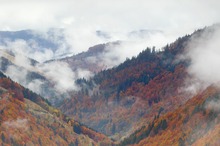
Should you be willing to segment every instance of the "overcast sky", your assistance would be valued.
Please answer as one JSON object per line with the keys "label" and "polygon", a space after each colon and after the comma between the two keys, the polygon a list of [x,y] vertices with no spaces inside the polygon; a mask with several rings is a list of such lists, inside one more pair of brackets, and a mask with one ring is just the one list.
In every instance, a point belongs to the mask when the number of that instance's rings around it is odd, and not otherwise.
{"label": "overcast sky", "polygon": [[33,0],[0,0],[1,3],[0,8],[0,17],[1,21],[0,28],[2,30],[13,30],[30,28],[33,29],[43,29],[51,27],[69,27],[80,28],[87,27],[95,29],[110,30],[124,30],[145,28],[150,29],[167,29],[165,30],[174,29],[191,29],[214,23],[219,21],[220,4],[219,0],[165,0],[103,0]]}
{"label": "overcast sky", "polygon": [[[32,29],[41,31],[45,31],[50,28],[63,28],[67,30],[66,32],[67,40],[72,43],[72,47],[75,49],[75,53],[86,50],[90,46],[100,43],[117,40],[127,40],[125,34],[131,31],[143,29],[150,29],[163,31],[165,35],[164,40],[159,37],[155,37],[160,40],[153,40],[153,42],[165,42],[174,41],[173,39],[186,34],[192,33],[195,29],[202,28],[205,26],[211,25],[220,21],[220,0],[141,0],[0,0],[0,30],[11,30]],[[95,30],[100,30],[111,34],[111,38],[107,39],[101,39],[96,37]],[[150,42],[149,45],[153,45]]]}

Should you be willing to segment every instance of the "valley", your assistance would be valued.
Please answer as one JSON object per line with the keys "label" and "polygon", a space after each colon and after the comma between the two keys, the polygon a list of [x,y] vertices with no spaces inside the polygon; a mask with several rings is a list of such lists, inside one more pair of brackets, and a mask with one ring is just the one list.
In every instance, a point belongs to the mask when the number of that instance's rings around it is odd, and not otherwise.
{"label": "valley", "polygon": [[[210,46],[204,42],[215,37],[220,27],[218,23],[195,31],[191,34],[180,37],[174,42],[156,50],[155,47],[148,47],[136,56],[127,59],[123,62],[115,66],[106,66],[104,56],[111,51],[107,49],[110,45],[116,46],[120,45],[120,41],[97,45],[90,47],[87,51],[68,57],[53,59],[41,63],[23,55],[22,62],[18,62],[19,54],[5,50],[0,51],[1,60],[0,97],[1,108],[0,123],[1,134],[0,143],[4,145],[75,145],[125,146],[129,145],[140,146],[144,145],[148,146],[159,145],[219,145],[219,95],[220,91],[219,86],[219,82],[204,83],[201,78],[196,78],[196,73],[191,71],[195,62],[189,54],[190,50],[197,47],[193,42],[195,40],[200,43],[205,47]],[[13,76],[9,72],[10,67],[14,69]],[[37,83],[41,83],[37,91]],[[36,90],[36,93],[30,90]],[[27,88],[35,87],[31,89]]]}

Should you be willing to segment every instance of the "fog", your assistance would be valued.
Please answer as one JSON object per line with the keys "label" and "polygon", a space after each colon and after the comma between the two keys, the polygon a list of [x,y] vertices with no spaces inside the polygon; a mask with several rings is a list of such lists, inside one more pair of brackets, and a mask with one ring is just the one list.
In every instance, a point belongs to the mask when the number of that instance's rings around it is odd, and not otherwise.
{"label": "fog", "polygon": [[191,63],[188,69],[188,73],[195,79],[200,82],[200,86],[205,86],[203,87],[213,84],[218,84],[220,80],[220,75],[219,77],[220,71],[220,67],[219,69],[220,63],[220,29],[219,25],[214,25],[213,27],[209,27],[200,35],[199,36],[195,35],[191,40],[188,45],[186,56],[191,59]]}

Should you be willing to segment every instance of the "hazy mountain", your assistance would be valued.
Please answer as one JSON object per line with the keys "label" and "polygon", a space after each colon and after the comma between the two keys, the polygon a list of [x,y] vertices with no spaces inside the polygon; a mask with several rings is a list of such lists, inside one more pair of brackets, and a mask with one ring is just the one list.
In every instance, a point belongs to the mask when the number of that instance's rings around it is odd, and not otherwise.
{"label": "hazy mountain", "polygon": [[0,31],[0,44],[3,45],[7,44],[7,42],[12,42],[18,40],[23,40],[27,42],[34,43],[35,43],[38,45],[35,47],[32,48],[35,49],[38,51],[43,51],[43,49],[48,48],[49,48],[54,51],[55,51],[61,46],[59,46],[60,44],[53,39],[57,38],[57,36],[60,41],[64,41],[64,36],[62,36],[62,29],[50,29],[48,32],[44,33],[39,32],[32,30],[11,31]]}
{"label": "hazy mountain", "polygon": [[[93,73],[97,73],[102,70],[110,67],[108,63],[106,61],[106,56],[110,51],[111,53],[111,48],[108,48],[108,46],[119,46],[120,44],[120,42],[111,42],[113,43],[99,44],[89,48],[88,51],[77,54],[70,57],[68,57],[57,60],[56,61],[64,62],[68,63],[72,70],[77,70],[77,68],[85,69],[90,71]],[[116,57],[115,59],[117,59]]]}
{"label": "hazy mountain", "polygon": [[[59,104],[59,102],[68,97],[67,93],[76,90],[74,87],[74,82],[79,78],[92,76],[95,73],[107,68],[104,61],[105,57],[109,50],[105,48],[110,44],[103,44],[97,45],[88,49],[88,51],[77,54],[70,57],[66,57],[62,59],[55,60],[51,60],[43,63],[40,63],[22,54],[16,53],[10,50],[6,50],[2,49],[0,51],[0,64],[1,62],[0,70],[5,73],[13,79],[18,82],[24,86],[33,90],[39,94],[45,97],[49,100],[55,105]],[[62,82],[62,77],[69,80],[70,84],[67,91],[60,89],[63,86],[67,86],[62,84],[58,87],[58,89],[53,87],[57,85],[56,82]],[[57,78],[56,72],[53,72],[58,68],[54,68],[54,66],[61,66],[60,70],[68,70],[68,72],[63,72],[63,76],[58,73],[61,79]],[[118,45],[118,43],[111,43],[113,45]],[[73,78],[70,77],[73,75]]]}

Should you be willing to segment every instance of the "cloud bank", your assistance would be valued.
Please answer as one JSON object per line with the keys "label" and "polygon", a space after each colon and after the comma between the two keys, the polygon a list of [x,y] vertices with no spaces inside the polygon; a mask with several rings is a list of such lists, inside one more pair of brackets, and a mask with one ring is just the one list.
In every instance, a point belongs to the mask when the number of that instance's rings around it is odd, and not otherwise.
{"label": "cloud bank", "polygon": [[54,87],[57,91],[61,92],[65,92],[73,90],[78,90],[78,88],[75,84],[75,80],[77,79],[76,73],[72,71],[70,67],[69,67],[67,63],[61,62],[50,62],[52,63],[48,63],[40,65],[36,67],[40,72],[44,76],[50,81],[53,83],[54,83]]}
{"label": "cloud bank", "polygon": [[184,86],[179,89],[179,91],[184,93],[189,97],[191,97],[197,94],[205,89],[209,86],[211,85],[215,85],[216,87],[220,87],[219,85],[220,81],[220,76],[219,78],[220,70],[219,68],[220,64],[220,27],[219,23],[214,25],[206,28],[202,30],[196,31],[192,36],[189,42],[187,43],[185,53],[179,58],[186,60],[184,59],[190,60],[190,63],[188,67],[187,66],[187,71],[189,76],[187,76],[183,85]]}
{"label": "cloud bank", "polygon": [[188,50],[187,55],[191,60],[191,64],[188,69],[189,74],[204,82],[204,83],[211,84],[217,84],[220,80],[220,75],[219,77],[220,71],[220,67],[219,69],[220,63],[220,27],[219,25],[215,25],[211,27],[208,27],[201,35],[193,37],[192,39],[188,46]]}
{"label": "cloud bank", "polygon": [[130,58],[138,55],[141,51],[146,49],[147,47],[151,47],[155,46],[158,51],[160,49],[168,43],[166,42],[170,42],[175,40],[175,38],[171,37],[166,37],[166,36],[163,32],[159,31],[157,31],[145,30],[144,32],[140,31],[134,32],[127,34],[124,40],[119,42],[115,44],[110,44],[105,47],[106,53],[101,55],[103,55],[103,61],[107,68],[110,68],[115,66],[118,65],[126,60],[126,58]]}

